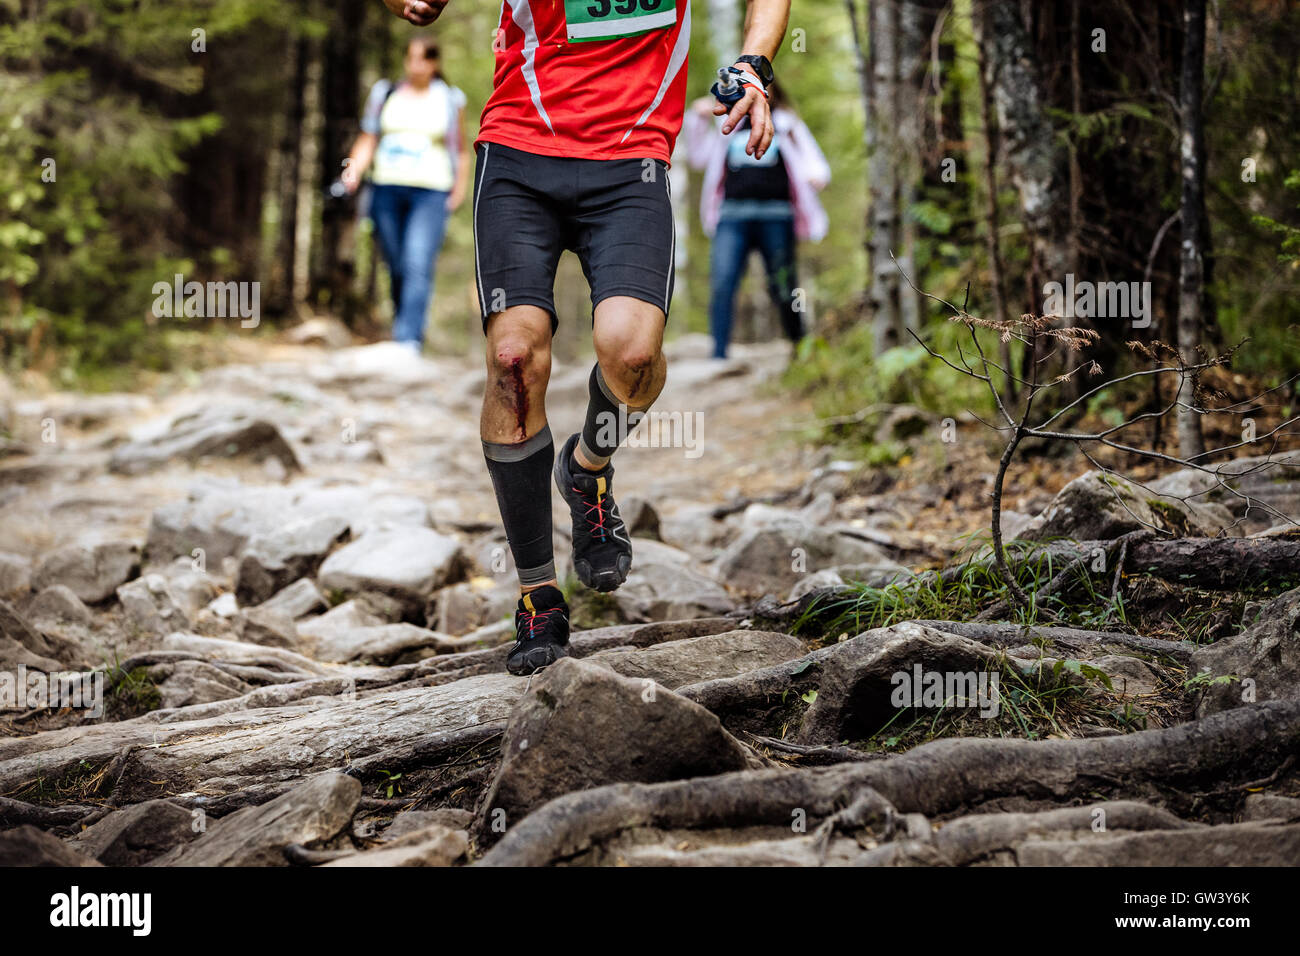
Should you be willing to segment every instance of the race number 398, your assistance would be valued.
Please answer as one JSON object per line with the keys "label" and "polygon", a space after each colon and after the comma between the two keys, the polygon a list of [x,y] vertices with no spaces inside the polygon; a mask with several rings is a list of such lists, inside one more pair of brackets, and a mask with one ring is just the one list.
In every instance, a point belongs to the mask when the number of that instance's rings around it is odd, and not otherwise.
{"label": "race number 398", "polygon": [[677,22],[676,0],[565,0],[567,34],[569,42],[590,42],[622,38],[672,26]]}

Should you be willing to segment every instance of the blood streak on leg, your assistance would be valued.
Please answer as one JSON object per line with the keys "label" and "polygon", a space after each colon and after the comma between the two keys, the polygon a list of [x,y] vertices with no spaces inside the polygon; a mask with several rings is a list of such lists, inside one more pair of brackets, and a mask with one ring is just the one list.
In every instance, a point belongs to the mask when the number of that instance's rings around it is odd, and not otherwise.
{"label": "blood streak on leg", "polygon": [[511,360],[509,365],[510,385],[513,400],[512,404],[516,419],[516,424],[519,433],[518,440],[523,441],[527,436],[526,424],[528,413],[528,397],[524,379],[523,358],[516,357]]}

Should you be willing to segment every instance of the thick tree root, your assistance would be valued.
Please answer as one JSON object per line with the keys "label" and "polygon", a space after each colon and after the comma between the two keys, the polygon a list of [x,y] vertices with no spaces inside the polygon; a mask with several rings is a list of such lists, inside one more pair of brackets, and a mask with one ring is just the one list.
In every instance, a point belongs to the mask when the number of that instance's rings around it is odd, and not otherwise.
{"label": "thick tree root", "polygon": [[541,865],[571,857],[631,827],[690,828],[787,824],[801,811],[810,820],[822,820],[851,803],[863,788],[870,787],[900,811],[936,816],[1006,798],[1046,799],[1060,801],[1107,797],[1137,790],[1183,789],[1204,780],[1251,779],[1300,751],[1300,699],[1244,707],[1169,729],[1089,740],[1061,740],[959,739],[934,741],[891,760],[794,770],[742,772],[657,785],[616,785],[572,793],[548,802],[511,829],[481,861],[482,865]]}

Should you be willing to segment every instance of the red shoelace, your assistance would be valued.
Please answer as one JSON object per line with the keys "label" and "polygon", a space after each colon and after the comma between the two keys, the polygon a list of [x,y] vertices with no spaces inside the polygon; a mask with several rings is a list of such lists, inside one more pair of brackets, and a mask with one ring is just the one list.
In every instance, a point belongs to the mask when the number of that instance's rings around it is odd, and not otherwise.
{"label": "red shoelace", "polygon": [[[592,530],[599,532],[599,540],[604,542],[606,530],[604,525],[605,515],[602,502],[603,495],[597,494],[593,504],[588,505],[585,517]],[[591,513],[594,509],[598,518],[594,522],[591,518]],[[580,495],[584,493],[578,488],[574,486],[573,490]]]}
{"label": "red shoelace", "polygon": [[535,610],[530,612],[530,616],[528,624],[528,634],[530,640],[535,636],[534,632],[537,620],[540,617],[544,623],[551,614],[558,610],[558,608],[551,608],[538,611]]}

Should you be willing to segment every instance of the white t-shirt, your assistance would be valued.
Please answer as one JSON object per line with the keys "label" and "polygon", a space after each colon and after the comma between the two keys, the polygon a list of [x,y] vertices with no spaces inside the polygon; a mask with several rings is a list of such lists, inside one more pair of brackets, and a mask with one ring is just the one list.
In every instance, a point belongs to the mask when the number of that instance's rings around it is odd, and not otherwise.
{"label": "white t-shirt", "polygon": [[376,184],[408,186],[448,191],[454,183],[457,147],[455,141],[459,132],[459,113],[466,101],[462,92],[440,80],[435,80],[422,92],[407,83],[400,83],[389,96],[390,82],[382,79],[372,88],[361,125],[362,129],[379,137],[371,168],[372,181]]}

